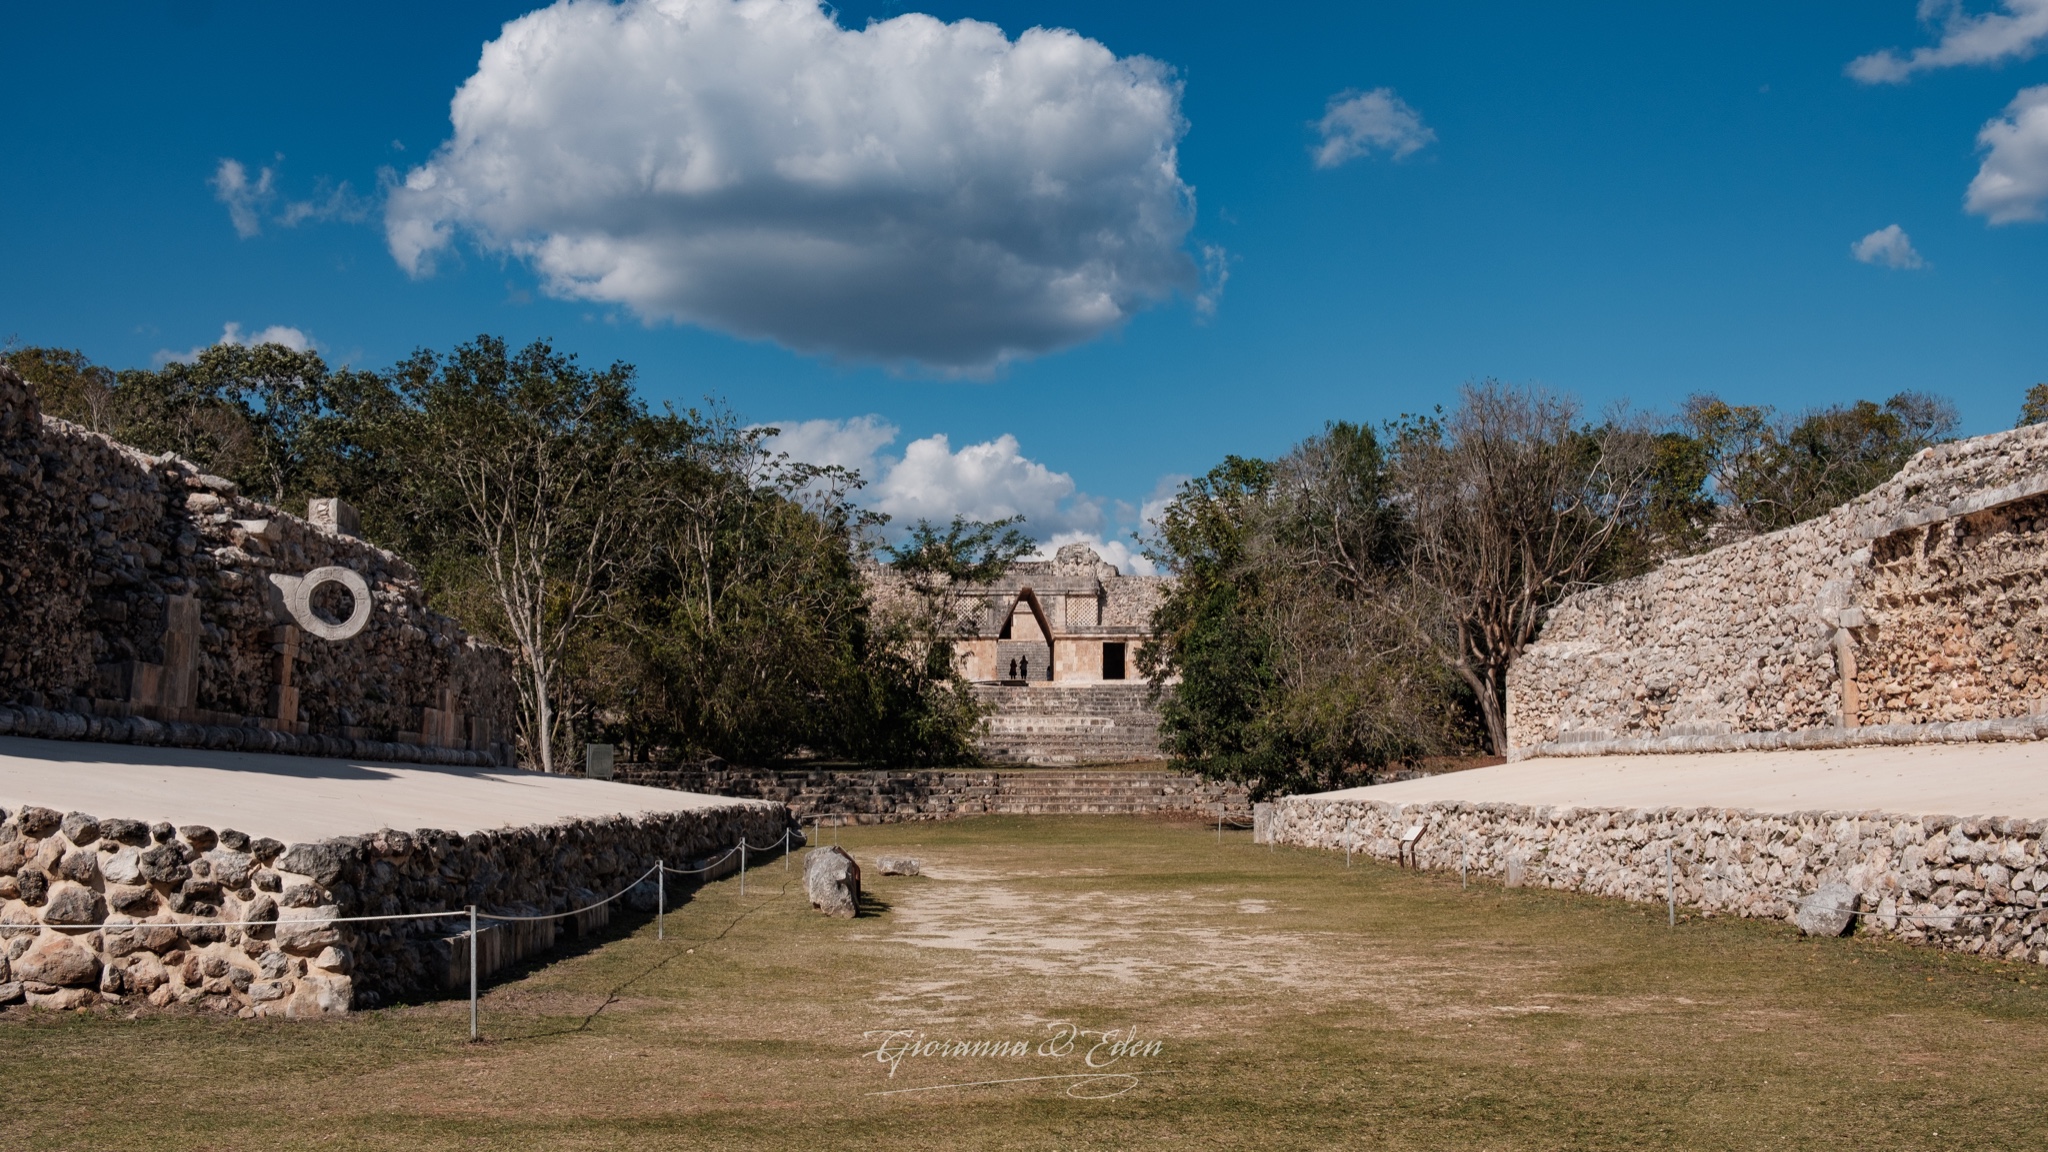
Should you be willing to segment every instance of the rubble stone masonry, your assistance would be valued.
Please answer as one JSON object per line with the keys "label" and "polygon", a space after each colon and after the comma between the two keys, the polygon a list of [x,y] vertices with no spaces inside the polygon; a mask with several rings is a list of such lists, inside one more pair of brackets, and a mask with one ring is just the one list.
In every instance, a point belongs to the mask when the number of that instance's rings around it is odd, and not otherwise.
{"label": "rubble stone masonry", "polygon": [[1552,887],[1644,902],[1667,900],[1667,858],[1672,896],[1683,909],[1746,917],[1783,918],[1823,885],[1846,884],[1860,931],[2007,960],[2048,963],[2048,853],[2042,844],[2048,821],[1814,811],[1775,814],[1716,808],[1562,808],[1457,802],[1402,805],[1327,796],[1284,797],[1261,815],[1264,833],[1275,842],[1365,855],[1431,869],[1458,870],[1513,886]]}
{"label": "rubble stone masonry", "polygon": [[[469,972],[467,905],[486,913],[532,917],[587,908],[633,882],[659,860],[677,869],[708,865],[745,838],[757,847],[781,845],[790,816],[782,804],[736,801],[714,808],[475,832],[393,830],[290,845],[233,830],[109,818],[26,805],[0,816],[0,1002],[69,1009],[99,1002],[179,1004],[245,1015],[328,1015],[463,989]],[[577,916],[487,924],[478,944],[479,968],[484,975],[555,945],[557,934],[584,935],[607,925],[613,904]],[[637,910],[654,911],[656,885],[650,878],[623,902]],[[329,918],[444,913],[445,917],[330,924]],[[685,887],[672,879],[667,890],[673,906]]]}
{"label": "rubble stone masonry", "polygon": [[2037,739],[2048,735],[2048,459],[2048,427],[2039,425],[1927,449],[1881,487],[1809,522],[1671,562],[1641,577],[1572,596],[1553,609],[1539,638],[1509,672],[1509,757],[1991,739]]}
{"label": "rubble stone masonry", "polygon": [[[174,456],[154,457],[67,422],[41,416],[33,390],[13,371],[0,366],[0,727],[3,734],[435,762],[508,763],[516,708],[508,653],[467,637],[454,621],[427,609],[416,574],[398,557],[352,536],[345,504],[315,501],[326,522],[315,524],[244,497],[232,485]],[[325,568],[341,583],[363,589],[372,603],[344,611],[339,588],[300,586],[297,579]],[[358,631],[344,618],[364,615]]]}

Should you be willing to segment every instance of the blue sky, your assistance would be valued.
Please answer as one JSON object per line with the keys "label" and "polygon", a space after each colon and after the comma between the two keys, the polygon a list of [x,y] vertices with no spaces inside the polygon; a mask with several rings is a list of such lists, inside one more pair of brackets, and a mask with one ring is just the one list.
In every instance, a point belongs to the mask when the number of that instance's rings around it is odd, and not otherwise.
{"label": "blue sky", "polygon": [[[668,11],[543,13],[523,4],[280,6],[185,1],[108,8],[15,4],[0,12],[8,175],[0,184],[0,337],[75,347],[118,367],[281,326],[305,335],[332,360],[373,367],[485,331],[637,364],[650,399],[722,398],[747,418],[802,428],[791,446],[864,464],[897,515],[1027,511],[1040,534],[1123,539],[1161,487],[1233,453],[1275,455],[1331,418],[1377,421],[1451,399],[1460,382],[1491,376],[1664,410],[1695,390],[1791,409],[1925,388],[1954,398],[1972,434],[2008,426],[2026,387],[2048,374],[2048,99],[2048,1],[1556,5],[851,3],[832,10],[843,31],[922,11],[894,40],[836,36],[802,0],[751,0],[752,22],[704,0],[686,33]],[[702,194],[683,166],[622,192],[618,178],[684,129],[724,141],[725,190]],[[868,156],[878,147],[909,177],[790,175],[794,158]],[[962,70],[978,61],[1006,68],[1009,86],[971,117],[951,112],[986,91]],[[479,63],[485,45],[522,16],[526,65]],[[451,98],[468,82],[476,96],[475,139],[451,151]],[[1051,129],[1034,84],[1068,101]],[[872,112],[880,90],[922,117]]]}

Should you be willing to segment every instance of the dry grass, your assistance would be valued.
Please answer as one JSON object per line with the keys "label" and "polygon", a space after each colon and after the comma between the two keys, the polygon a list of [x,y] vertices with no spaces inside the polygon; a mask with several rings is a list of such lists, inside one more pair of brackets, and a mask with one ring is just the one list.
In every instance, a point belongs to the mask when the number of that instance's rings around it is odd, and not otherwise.
{"label": "dry grass", "polygon": [[[870,879],[876,914],[851,923],[816,917],[777,863],[751,875],[744,904],[731,880],[710,887],[670,919],[664,945],[650,927],[490,990],[483,1005],[488,1044],[466,1044],[466,1004],[431,1004],[326,1023],[242,1022],[201,1016],[7,1015],[0,1027],[0,1092],[14,1144],[49,1148],[440,1147],[736,1148],[1489,1148],[2020,1147],[2047,1135],[2037,1073],[2048,1053],[2048,994],[2035,971],[1854,940],[1804,941],[1779,924],[1692,920],[1667,930],[1662,911],[1555,893],[1482,887],[1314,854],[1252,847],[1245,836],[1133,819],[996,819],[844,830],[844,842],[864,863],[885,850],[920,855],[929,876]],[[891,1088],[1086,1072],[1081,1055],[903,1059],[893,1080],[864,1035],[893,1029],[949,1040],[1043,1041],[1053,1021],[1158,1040],[1161,1050],[1114,1066],[1145,1074],[1121,1081],[1050,1080],[883,1096]]]}

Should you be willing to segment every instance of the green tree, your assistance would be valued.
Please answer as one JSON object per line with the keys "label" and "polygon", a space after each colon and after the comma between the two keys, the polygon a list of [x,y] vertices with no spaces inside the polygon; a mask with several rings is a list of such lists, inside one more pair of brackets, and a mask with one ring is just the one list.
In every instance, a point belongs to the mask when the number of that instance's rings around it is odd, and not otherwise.
{"label": "green tree", "polygon": [[2022,408],[2015,427],[2023,427],[2034,424],[2048,422],[2048,383],[2038,383],[2028,389],[2023,400]]}

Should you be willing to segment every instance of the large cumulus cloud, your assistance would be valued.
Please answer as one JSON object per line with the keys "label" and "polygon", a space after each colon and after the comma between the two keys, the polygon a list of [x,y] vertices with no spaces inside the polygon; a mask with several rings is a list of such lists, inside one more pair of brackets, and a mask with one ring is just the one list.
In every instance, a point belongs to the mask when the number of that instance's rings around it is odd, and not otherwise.
{"label": "large cumulus cloud", "polygon": [[1012,41],[991,24],[906,15],[851,31],[811,0],[567,0],[508,23],[452,101],[453,136],[391,191],[386,240],[399,264],[419,276],[464,233],[482,248],[527,259],[553,294],[623,304],[647,319],[670,319],[838,356],[967,371],[1086,340],[1197,279],[1186,245],[1194,195],[1177,173],[1180,86],[1166,67],[1145,57],[1123,57],[1071,31],[1031,29]]}

